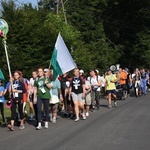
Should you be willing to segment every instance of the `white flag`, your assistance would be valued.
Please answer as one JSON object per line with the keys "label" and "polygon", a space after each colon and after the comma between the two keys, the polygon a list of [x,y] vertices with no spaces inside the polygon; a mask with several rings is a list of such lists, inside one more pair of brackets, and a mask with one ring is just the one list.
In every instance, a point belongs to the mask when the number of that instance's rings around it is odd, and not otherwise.
{"label": "white flag", "polygon": [[61,36],[59,32],[58,38],[57,36],[57,41],[56,41],[54,49],[51,60],[51,64],[53,67],[54,78],[55,78],[59,75],[61,75],[72,70],[77,67],[68,50],[68,49],[65,44],[64,41]]}

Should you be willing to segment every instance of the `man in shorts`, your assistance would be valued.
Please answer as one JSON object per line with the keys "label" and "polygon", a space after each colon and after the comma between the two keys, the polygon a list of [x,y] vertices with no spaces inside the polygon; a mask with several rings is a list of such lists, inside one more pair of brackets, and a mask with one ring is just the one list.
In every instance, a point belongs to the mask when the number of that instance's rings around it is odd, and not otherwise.
{"label": "man in shorts", "polygon": [[117,107],[117,103],[116,90],[116,85],[115,84],[118,80],[116,76],[117,75],[112,74],[111,69],[107,69],[107,75],[105,77],[105,85],[106,93],[108,101],[108,108],[111,108],[112,107],[111,100],[112,102],[111,96],[115,97],[114,98],[114,106]]}

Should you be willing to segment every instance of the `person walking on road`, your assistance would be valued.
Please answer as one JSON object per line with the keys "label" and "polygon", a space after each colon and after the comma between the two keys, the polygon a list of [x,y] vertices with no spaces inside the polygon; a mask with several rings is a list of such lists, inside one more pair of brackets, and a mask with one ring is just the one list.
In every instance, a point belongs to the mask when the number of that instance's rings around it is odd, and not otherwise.
{"label": "person walking on road", "polygon": [[23,93],[26,93],[26,91],[24,83],[20,81],[21,75],[19,71],[15,71],[14,74],[14,78],[10,79],[10,82],[9,91],[11,94],[12,99],[11,114],[11,123],[12,124],[8,125],[8,129],[9,127],[10,131],[14,131],[14,124],[16,116],[16,108],[18,108],[18,110],[20,117],[21,122],[20,123],[19,129],[23,129],[25,128],[24,124],[24,120],[23,105]]}
{"label": "person walking on road", "polygon": [[42,129],[41,120],[42,122],[42,117],[41,113],[42,109],[42,102],[44,106],[45,116],[45,126],[44,126],[46,130],[48,128],[49,114],[49,106],[50,94],[49,90],[50,90],[52,86],[50,82],[50,79],[45,77],[44,75],[44,71],[43,68],[39,68],[38,71],[38,78],[34,83],[34,104],[38,103],[37,104],[37,110],[38,126],[35,128],[38,130]]}
{"label": "person walking on road", "polygon": [[107,75],[105,77],[105,85],[106,93],[108,101],[108,108],[111,108],[112,106],[111,102],[112,102],[111,96],[112,97],[113,95],[114,99],[114,106],[117,107],[117,102],[116,89],[116,85],[115,84],[118,80],[115,74],[114,76],[111,71],[111,69],[107,69]]}
{"label": "person walking on road", "polygon": [[83,78],[79,75],[79,69],[75,68],[77,69],[74,69],[74,76],[72,78],[70,86],[70,95],[72,95],[72,97],[74,105],[74,109],[76,117],[75,122],[79,121],[79,112],[81,109],[82,117],[83,119],[87,119],[86,118],[84,111],[84,105],[85,101],[84,103],[85,93],[85,82]]}

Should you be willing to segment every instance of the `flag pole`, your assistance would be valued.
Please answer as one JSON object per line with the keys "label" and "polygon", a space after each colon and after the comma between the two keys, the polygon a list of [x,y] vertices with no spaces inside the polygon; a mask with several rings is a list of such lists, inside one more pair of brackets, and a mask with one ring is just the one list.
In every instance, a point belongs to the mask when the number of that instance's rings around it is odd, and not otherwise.
{"label": "flag pole", "polygon": [[5,38],[3,41],[4,42],[4,46],[6,57],[8,68],[9,73],[9,77],[11,77],[12,76],[10,66],[8,55],[7,46]]}
{"label": "flag pole", "polygon": [[50,71],[51,65],[51,60],[50,62],[48,70],[49,69]]}

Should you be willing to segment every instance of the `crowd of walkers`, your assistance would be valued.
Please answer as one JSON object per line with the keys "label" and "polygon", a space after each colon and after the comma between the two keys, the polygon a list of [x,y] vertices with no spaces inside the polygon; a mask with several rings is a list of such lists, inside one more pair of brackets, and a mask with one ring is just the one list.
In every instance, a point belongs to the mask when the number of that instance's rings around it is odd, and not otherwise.
{"label": "crowd of walkers", "polygon": [[[0,106],[2,118],[3,123],[7,123],[6,122],[4,111],[5,106],[11,110],[10,123],[6,125],[10,131],[14,131],[14,129],[16,118],[19,119],[19,129],[25,129],[25,117],[27,106],[31,109],[28,113],[29,116],[28,121],[36,121],[36,129],[39,130],[43,128],[48,129],[49,127],[49,122],[56,123],[57,119],[58,112],[62,113],[64,117],[71,119],[77,122],[81,119],[85,120],[90,115],[89,111],[93,112],[100,109],[100,100],[101,96],[107,99],[108,103],[108,108],[111,109],[112,107],[112,103],[114,100],[114,107],[118,107],[117,100],[118,98],[125,99],[131,96],[131,88],[133,92],[135,97],[137,98],[140,96],[145,95],[149,87],[149,78],[150,74],[148,70],[136,68],[132,74],[130,72],[128,68],[121,68],[121,66],[118,70],[112,71],[109,67],[103,75],[100,75],[98,70],[94,69],[90,69],[89,73],[85,74],[83,70],[79,70],[78,68],[74,69],[72,75],[70,73],[66,73],[56,78],[53,75],[53,71],[46,68],[44,69],[40,67],[32,72],[32,76],[29,80],[23,77],[22,71],[15,71],[13,75],[10,79],[5,88],[2,84],[2,82],[0,79]],[[9,96],[9,98],[5,103],[5,97],[6,92]]]}

